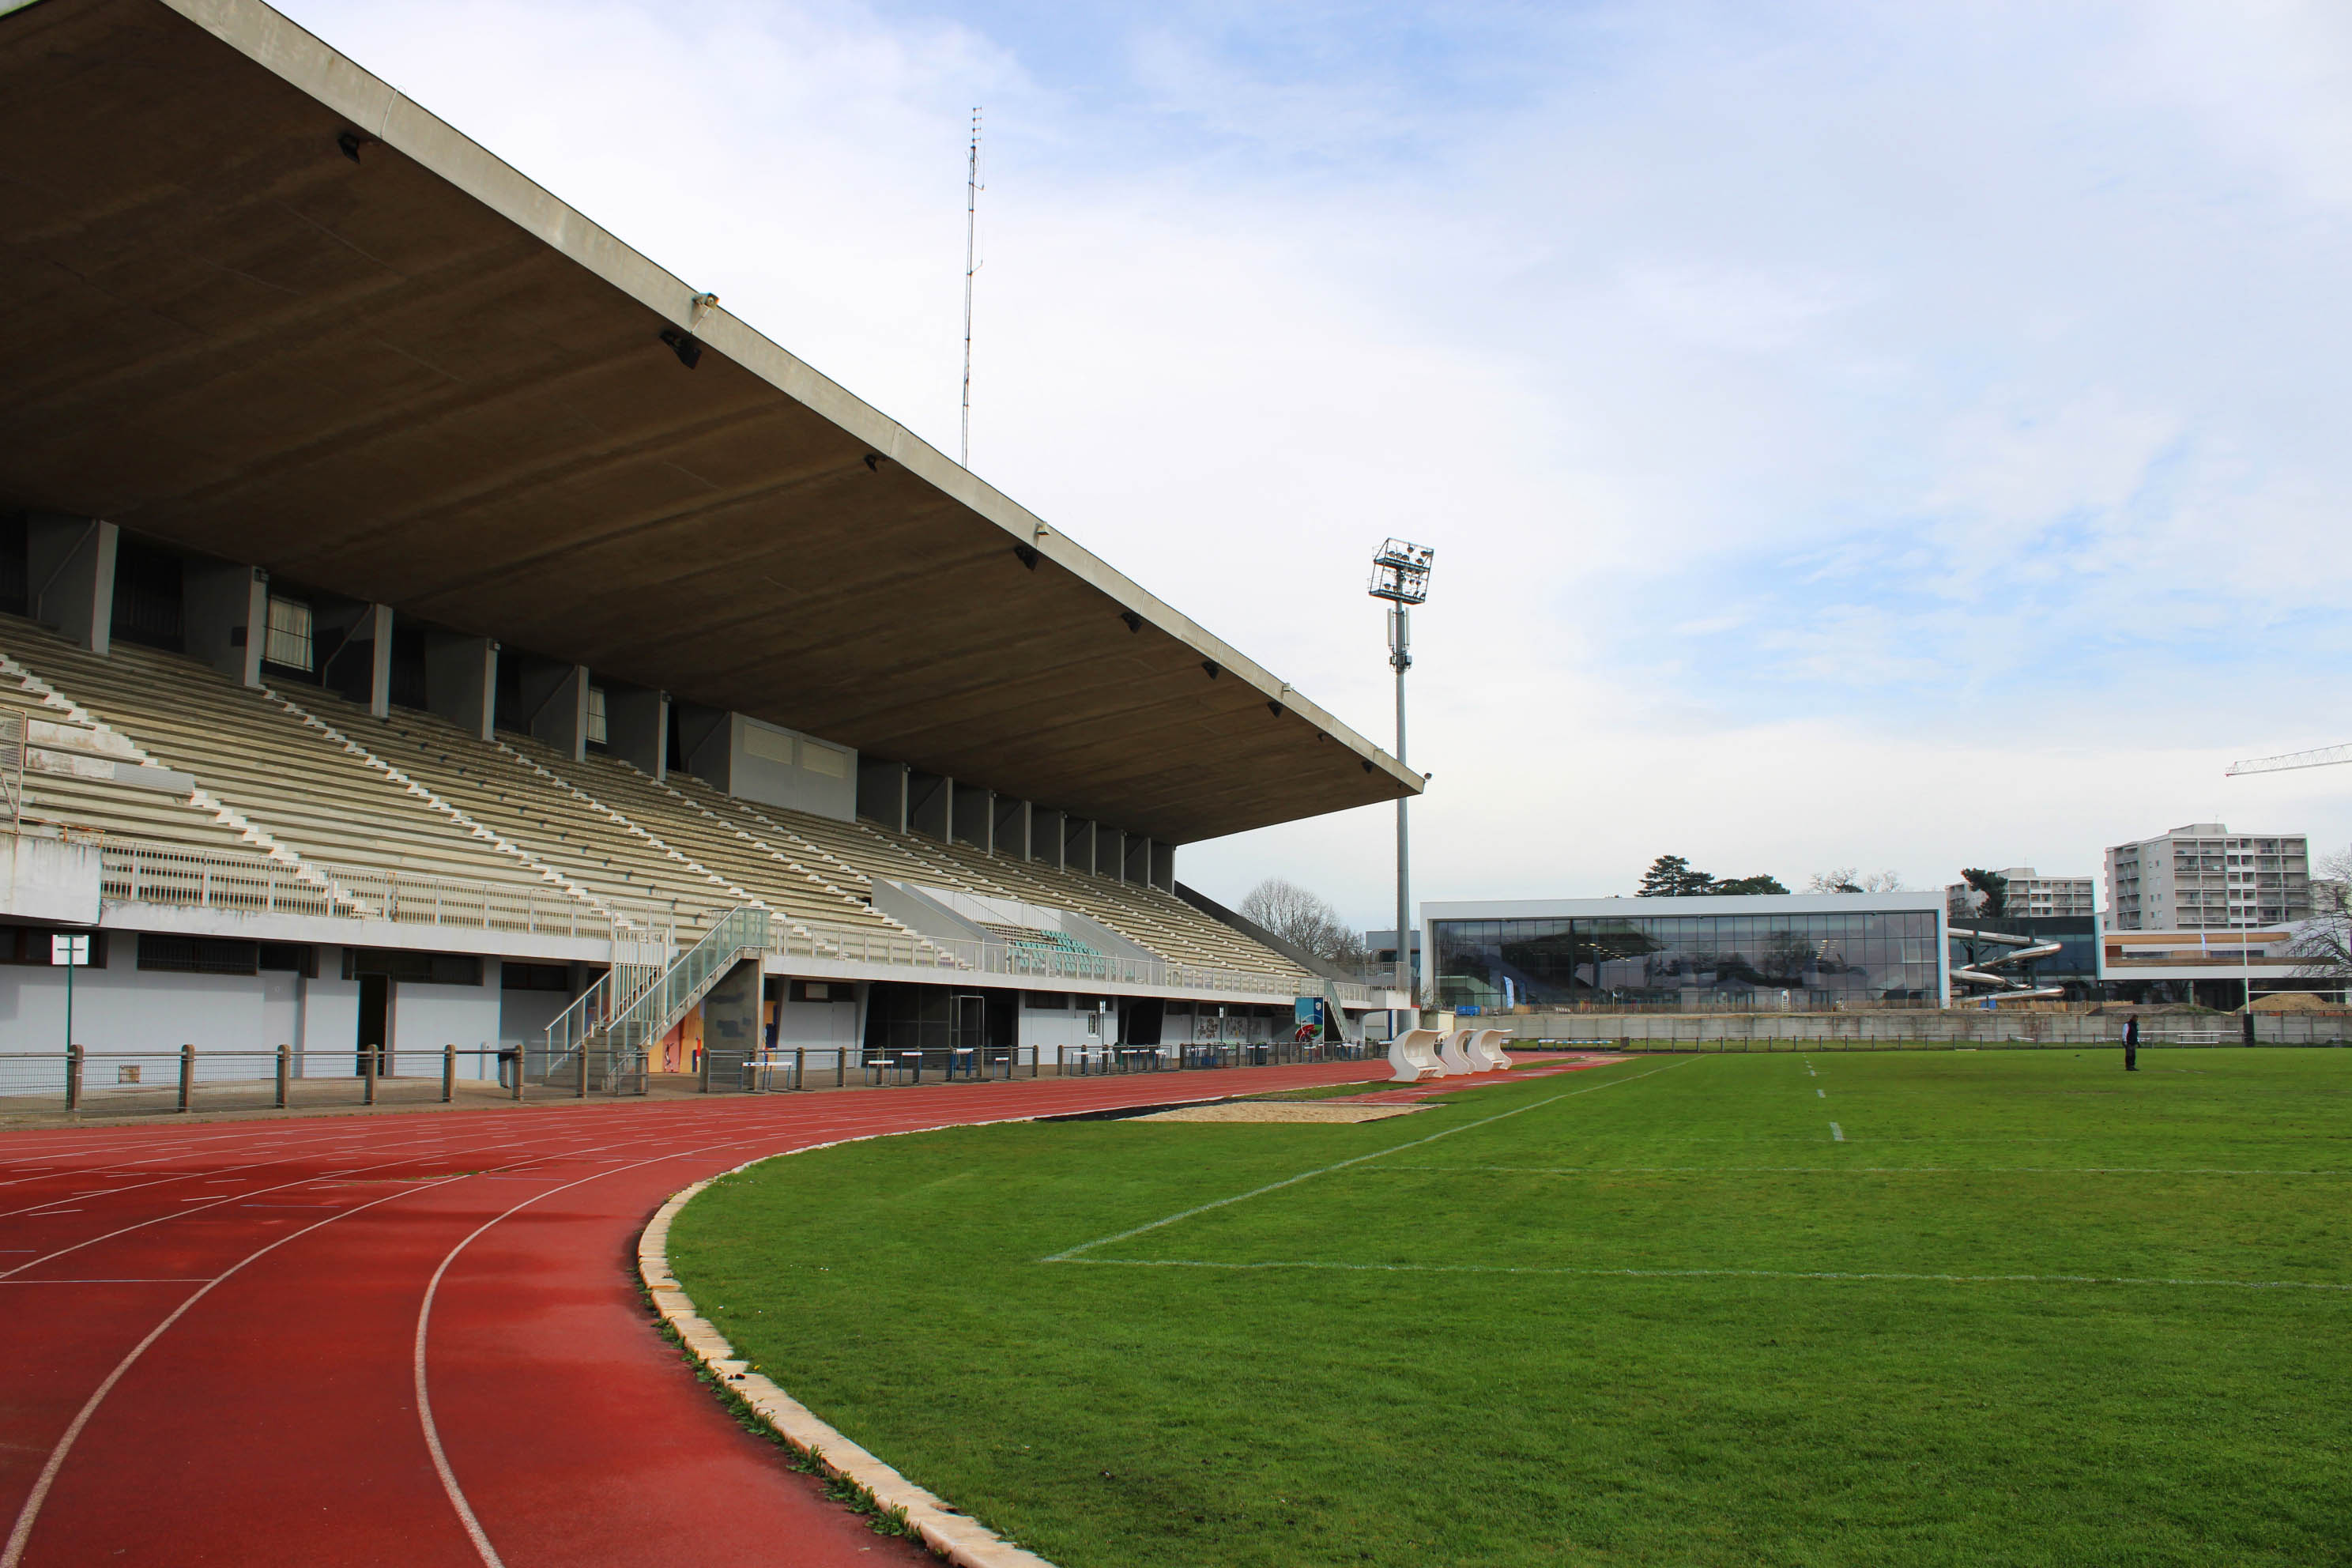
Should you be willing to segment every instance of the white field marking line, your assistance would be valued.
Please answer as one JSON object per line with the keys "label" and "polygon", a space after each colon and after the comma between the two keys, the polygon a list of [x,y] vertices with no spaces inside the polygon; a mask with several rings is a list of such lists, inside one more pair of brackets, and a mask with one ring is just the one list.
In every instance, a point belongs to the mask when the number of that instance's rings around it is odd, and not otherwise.
{"label": "white field marking line", "polygon": [[121,1360],[85,1403],[55,1446],[21,1509],[5,1545],[0,1548],[0,1568],[17,1568],[37,1516],[70,1450],[102,1402],[145,1351],[213,1289],[252,1263],[278,1247],[346,1216],[463,1177],[452,1176],[343,1210],[268,1243],[216,1275],[194,1292],[143,1337]]}
{"label": "white field marking line", "polygon": [[1381,1272],[1422,1272],[1650,1279],[1712,1278],[1989,1284],[2066,1284],[2289,1289],[2352,1292],[2352,1283],[2281,1280],[2026,1275],[1971,1275],[1899,1272],[1799,1271],[1718,1268],[1650,1269],[1556,1267],[1357,1263],[1310,1261],[1228,1262],[1189,1259],[1133,1259],[1096,1258],[1064,1259],[1079,1264],[1115,1267],[1171,1267],[1242,1271],[1291,1269]]}
{"label": "white field marking line", "polygon": [[2201,1167],[1808,1167],[1726,1166],[1527,1167],[1441,1164],[1401,1164],[1386,1167],[1390,1170],[1486,1173],[1578,1174],[1652,1173],[1803,1173],[1866,1174],[1935,1173],[1942,1174],[2014,1173],[2352,1177],[2352,1170],[2249,1169]]}
{"label": "white field marking line", "polygon": [[1833,1142],[1844,1142],[1844,1135],[1840,1125],[1833,1121],[1829,1123]]}
{"label": "white field marking line", "polygon": [[1318,1177],[1539,1109],[1562,1100],[1628,1083],[1704,1058],[1694,1056],[1680,1058],[1642,1073],[1560,1093],[1507,1111],[1313,1170],[1245,1192],[1202,1205],[1129,1230],[1086,1242],[1039,1260],[1045,1264],[1077,1260],[1079,1254]]}

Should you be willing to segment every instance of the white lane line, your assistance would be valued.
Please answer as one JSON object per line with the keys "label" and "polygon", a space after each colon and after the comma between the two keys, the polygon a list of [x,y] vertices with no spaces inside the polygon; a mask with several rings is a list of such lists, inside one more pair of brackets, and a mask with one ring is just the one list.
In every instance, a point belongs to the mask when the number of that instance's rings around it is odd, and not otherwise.
{"label": "white lane line", "polygon": [[1632,1082],[1702,1058],[1685,1057],[1644,1072],[1555,1095],[1504,1112],[1310,1171],[1245,1192],[1195,1206],[1130,1229],[1083,1243],[1041,1260],[1045,1262],[1066,1261],[1094,1248],[1169,1226],[1202,1214],[1268,1194],[1318,1177],[1539,1109],[1566,1099]]}
{"label": "white lane line", "polygon": [[[17,1568],[37,1516],[70,1450],[107,1395],[148,1349],[213,1289],[273,1250],[351,1214],[411,1194],[402,1192],[328,1216],[265,1245],[208,1280],[150,1331],[121,1359],[90,1395],[55,1446],[18,1513],[4,1548],[0,1546],[0,1568]],[[421,1185],[411,1192],[430,1190]]]}
{"label": "white lane line", "polygon": [[1844,1141],[1844,1135],[1839,1124],[1835,1121],[1831,1121],[1830,1125],[1832,1140],[1841,1142]]}
{"label": "white lane line", "polygon": [[1226,1262],[1211,1260],[1059,1258],[1046,1260],[1103,1267],[1179,1268],[1242,1271],[1297,1269],[1377,1272],[1420,1272],[1648,1279],[1691,1279],[1706,1278],[1985,1284],[2069,1284],[2283,1289],[2352,1292],[2352,1283],[2314,1281],[2009,1274],[1978,1275],[1914,1272],[1812,1271],[1720,1268],[1663,1269],[1290,1261]]}

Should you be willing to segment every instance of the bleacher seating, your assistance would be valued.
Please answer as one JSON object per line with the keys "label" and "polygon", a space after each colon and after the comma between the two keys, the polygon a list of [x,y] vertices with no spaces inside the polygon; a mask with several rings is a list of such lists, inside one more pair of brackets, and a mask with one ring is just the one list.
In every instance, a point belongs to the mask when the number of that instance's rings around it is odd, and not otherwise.
{"label": "bleacher seating", "polygon": [[[37,820],[193,848],[268,852],[290,865],[365,868],[562,892],[595,908],[650,903],[674,909],[683,929],[698,929],[726,908],[758,902],[803,932],[835,928],[907,931],[871,906],[876,878],[1076,911],[1171,962],[1312,982],[1294,964],[1163,890],[991,854],[972,847],[747,802],[683,774],[661,781],[595,752],[576,762],[530,738],[502,731],[487,743],[433,715],[396,707],[385,721],[323,688],[291,681],[249,690],[194,659],[121,641],[100,658],[29,621],[0,614],[0,706],[54,726],[48,753],[113,757],[130,768],[170,768],[195,781],[184,795],[113,781],[97,760],[79,772],[34,769],[26,777],[27,815]],[[1006,940],[1038,950],[1094,951],[1063,933],[1024,928]]]}

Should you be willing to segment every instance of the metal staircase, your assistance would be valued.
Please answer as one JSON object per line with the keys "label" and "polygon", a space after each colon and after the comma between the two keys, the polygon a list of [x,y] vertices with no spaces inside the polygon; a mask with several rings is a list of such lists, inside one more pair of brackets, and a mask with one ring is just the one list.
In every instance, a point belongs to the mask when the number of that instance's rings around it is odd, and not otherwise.
{"label": "metal staircase", "polygon": [[770,910],[753,905],[729,910],[687,952],[657,962],[615,962],[610,970],[547,1027],[544,1052],[530,1077],[551,1087],[570,1087],[582,1098],[593,1091],[615,1095],[646,1092],[650,1050],[741,962],[759,962],[768,950]]}

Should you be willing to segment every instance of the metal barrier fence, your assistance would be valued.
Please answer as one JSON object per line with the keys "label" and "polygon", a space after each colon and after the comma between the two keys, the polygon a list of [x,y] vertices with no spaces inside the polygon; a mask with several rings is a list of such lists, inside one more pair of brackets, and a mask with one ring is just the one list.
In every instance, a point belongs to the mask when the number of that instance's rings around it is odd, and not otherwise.
{"label": "metal barrier fence", "polygon": [[66,1111],[107,1117],[258,1109],[320,1110],[383,1104],[424,1104],[517,1098],[511,1050],[448,1046],[434,1050],[299,1052],[289,1047],[251,1050],[202,1050],[187,1045],[174,1050],[95,1050],[81,1047],[58,1051],[0,1053],[0,1115]]}
{"label": "metal barrier fence", "polygon": [[[449,1047],[436,1050],[197,1049],[69,1050],[0,1053],[0,1118],[65,1113],[110,1118],[257,1110],[328,1110],[349,1107],[536,1102],[646,1094],[650,1087],[643,1049],[591,1047],[551,1059],[542,1047]],[[958,1047],[894,1050],[839,1046],[784,1047],[738,1058],[707,1052],[689,1089],[711,1093],[792,1092],[832,1088],[1175,1072],[1360,1060],[1380,1054],[1380,1046],[1275,1041],[1251,1044]]]}

